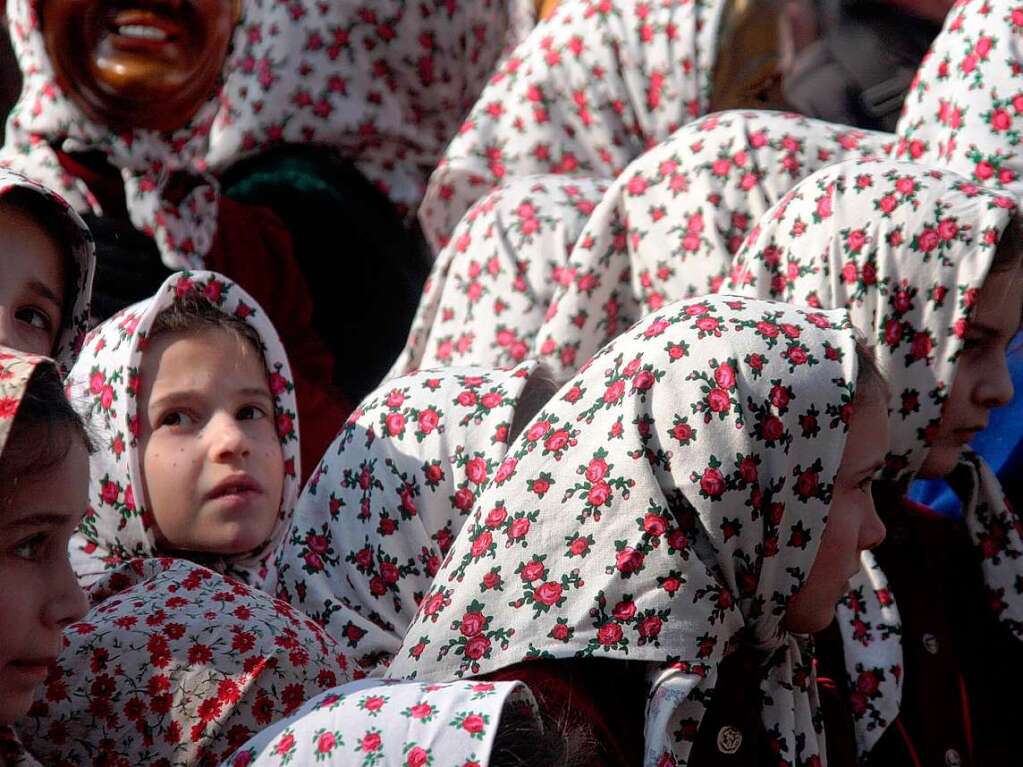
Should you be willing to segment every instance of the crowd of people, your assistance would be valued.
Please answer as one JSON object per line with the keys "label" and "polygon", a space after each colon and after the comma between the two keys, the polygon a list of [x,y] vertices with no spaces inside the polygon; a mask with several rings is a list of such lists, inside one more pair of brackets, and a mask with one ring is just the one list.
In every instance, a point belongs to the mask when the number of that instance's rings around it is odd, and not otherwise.
{"label": "crowd of people", "polygon": [[1003,0],[6,0],[10,55],[0,55],[0,97],[11,101],[0,157],[0,718],[0,767],[257,767],[315,765],[422,767],[976,766],[1019,763],[1023,672],[1023,401],[1016,347],[1023,318],[1023,5]]}

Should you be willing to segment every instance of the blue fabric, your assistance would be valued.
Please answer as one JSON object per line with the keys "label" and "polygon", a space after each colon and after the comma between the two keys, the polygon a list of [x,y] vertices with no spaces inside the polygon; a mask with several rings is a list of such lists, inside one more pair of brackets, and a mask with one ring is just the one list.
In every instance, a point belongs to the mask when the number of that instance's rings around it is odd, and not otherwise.
{"label": "blue fabric", "polygon": [[[1012,484],[1018,482],[1023,471],[1023,352],[1020,348],[1023,343],[1023,331],[1013,339],[1008,358],[1008,363],[1014,386],[1014,397],[1010,403],[991,412],[988,428],[976,436],[971,445],[974,451],[983,457],[1002,482]],[[909,496],[912,500],[928,506],[939,513],[956,518],[961,518],[960,504],[955,494],[943,479],[931,480],[916,480],[910,487]]]}

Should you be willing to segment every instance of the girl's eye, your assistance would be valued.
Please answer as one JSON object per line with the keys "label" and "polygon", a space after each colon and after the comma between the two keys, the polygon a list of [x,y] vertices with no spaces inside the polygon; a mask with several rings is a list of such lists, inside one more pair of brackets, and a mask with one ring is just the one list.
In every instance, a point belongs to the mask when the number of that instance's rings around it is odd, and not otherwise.
{"label": "girl's eye", "polygon": [[38,533],[22,541],[15,546],[14,551],[15,555],[26,560],[33,561],[37,559],[43,546],[47,540],[47,535],[43,533]]}
{"label": "girl's eye", "polygon": [[253,405],[248,405],[239,409],[237,417],[241,420],[260,420],[266,417],[266,412],[260,407]]}
{"label": "girl's eye", "polygon": [[187,414],[181,411],[172,411],[162,416],[159,421],[159,426],[164,426],[175,427],[192,425],[193,421]]}
{"label": "girl's eye", "polygon": [[41,310],[34,307],[25,307],[18,310],[15,315],[17,319],[30,325],[34,328],[48,332],[52,331],[53,323],[48,314]]}

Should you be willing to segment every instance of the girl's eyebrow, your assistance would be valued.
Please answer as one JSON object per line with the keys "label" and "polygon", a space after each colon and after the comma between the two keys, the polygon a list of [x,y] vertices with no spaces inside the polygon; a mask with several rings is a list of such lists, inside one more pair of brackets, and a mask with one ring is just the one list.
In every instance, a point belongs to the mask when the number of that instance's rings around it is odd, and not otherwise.
{"label": "girl's eyebrow", "polygon": [[[178,389],[151,399],[148,407],[159,407],[176,402],[204,396],[204,392],[194,389]],[[269,391],[266,387],[252,386],[246,386],[233,391],[234,396],[247,397],[256,397],[265,399],[272,402],[273,398]]]}
{"label": "girl's eyebrow", "polygon": [[62,301],[52,289],[44,283],[38,280],[30,280],[27,287],[33,292],[42,297],[51,301],[58,306],[62,305]]}

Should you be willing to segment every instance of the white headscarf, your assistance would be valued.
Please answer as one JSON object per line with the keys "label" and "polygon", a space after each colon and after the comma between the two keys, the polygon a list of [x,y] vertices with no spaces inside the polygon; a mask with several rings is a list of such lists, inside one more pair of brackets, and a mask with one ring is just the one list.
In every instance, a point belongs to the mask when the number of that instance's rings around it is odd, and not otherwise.
{"label": "white headscarf", "polygon": [[[809,655],[780,625],[789,599],[803,584],[819,546],[845,441],[845,424],[856,381],[854,340],[844,312],[810,312],[780,304],[724,297],[673,303],[604,348],[526,427],[450,551],[387,673],[390,677],[445,678],[482,674],[532,658],[598,657],[669,663],[658,681],[647,720],[645,764],[654,765],[667,755],[685,764],[692,742],[679,732],[684,722],[699,722],[721,661],[740,643],[750,643],[767,654],[758,682],[764,694],[763,722],[778,738],[780,760],[799,764],[824,755],[823,733],[818,732],[816,688]],[[814,415],[831,428],[807,429],[805,419]]]}

